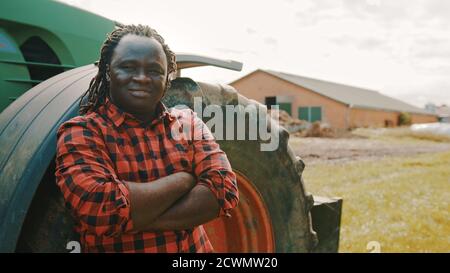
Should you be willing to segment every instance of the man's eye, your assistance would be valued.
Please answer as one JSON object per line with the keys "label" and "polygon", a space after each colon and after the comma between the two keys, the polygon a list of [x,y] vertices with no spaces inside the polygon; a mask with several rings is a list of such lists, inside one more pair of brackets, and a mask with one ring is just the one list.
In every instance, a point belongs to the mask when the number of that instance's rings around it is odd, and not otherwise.
{"label": "man's eye", "polygon": [[157,75],[158,76],[163,74],[163,72],[156,70],[150,70],[149,73],[151,75]]}

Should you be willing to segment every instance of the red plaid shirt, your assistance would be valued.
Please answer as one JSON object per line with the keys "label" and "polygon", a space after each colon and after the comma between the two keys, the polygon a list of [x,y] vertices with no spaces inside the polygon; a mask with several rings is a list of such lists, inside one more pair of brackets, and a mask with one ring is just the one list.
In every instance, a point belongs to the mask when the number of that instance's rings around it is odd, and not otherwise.
{"label": "red plaid shirt", "polygon": [[[238,198],[236,178],[225,154],[214,140],[206,125],[191,110],[167,109],[161,102],[158,107],[160,116],[146,125],[108,101],[96,111],[76,117],[62,124],[58,131],[56,166],[56,179],[65,199],[66,205],[72,213],[77,223],[76,231],[79,233],[84,252],[212,252],[213,248],[202,225],[187,230],[156,232],[133,232],[133,221],[130,216],[129,190],[123,181],[128,181],[146,183],[177,172],[186,171],[194,175],[199,183],[207,186],[215,195],[220,206],[220,216],[227,215],[229,210],[237,206]],[[171,129],[181,125],[192,124],[188,132],[193,134],[194,138],[174,138]]]}

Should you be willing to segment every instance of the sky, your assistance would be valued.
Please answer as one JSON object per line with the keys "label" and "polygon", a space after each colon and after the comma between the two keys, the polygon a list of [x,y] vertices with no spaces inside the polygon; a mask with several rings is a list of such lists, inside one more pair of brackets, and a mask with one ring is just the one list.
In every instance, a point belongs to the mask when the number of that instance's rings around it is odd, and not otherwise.
{"label": "sky", "polygon": [[243,70],[239,72],[212,67],[195,68],[183,70],[181,74],[199,81],[227,84],[259,68],[273,70],[375,90],[422,108],[426,103],[445,104],[450,105],[450,1],[446,0],[229,0],[225,1],[203,0],[159,0],[58,0],[126,24],[146,24],[156,29],[175,52],[198,54],[223,59],[235,60],[244,63]]}

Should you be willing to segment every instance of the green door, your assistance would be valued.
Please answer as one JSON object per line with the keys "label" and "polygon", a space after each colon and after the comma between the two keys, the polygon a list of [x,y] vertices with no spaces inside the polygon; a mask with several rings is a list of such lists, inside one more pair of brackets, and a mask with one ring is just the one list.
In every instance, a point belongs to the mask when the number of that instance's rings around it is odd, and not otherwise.
{"label": "green door", "polygon": [[302,120],[309,121],[309,116],[310,118],[309,111],[309,107],[299,107],[298,110],[298,119]]}
{"label": "green door", "polygon": [[311,122],[320,121],[322,120],[322,114],[321,107],[312,107],[310,108],[311,110],[311,120],[310,120]]}
{"label": "green door", "polygon": [[321,121],[322,119],[322,108],[320,107],[299,107],[298,110],[298,119],[303,120],[310,122]]}
{"label": "green door", "polygon": [[278,103],[279,107],[280,110],[284,110],[285,111],[290,115],[292,115],[292,104],[290,103],[280,103],[282,102]]}

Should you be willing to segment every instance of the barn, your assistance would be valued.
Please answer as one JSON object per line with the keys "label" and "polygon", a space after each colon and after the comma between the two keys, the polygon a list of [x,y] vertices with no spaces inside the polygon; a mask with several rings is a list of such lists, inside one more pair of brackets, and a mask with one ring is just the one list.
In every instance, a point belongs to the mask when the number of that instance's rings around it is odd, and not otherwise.
{"label": "barn", "polygon": [[268,106],[277,105],[294,117],[311,122],[318,121],[327,123],[334,129],[346,129],[358,127],[393,127],[398,126],[400,113],[409,113],[413,123],[428,123],[437,121],[437,116],[419,108],[375,91],[336,83],[280,72],[269,70],[258,69],[230,83],[235,88],[246,97],[253,99]]}

